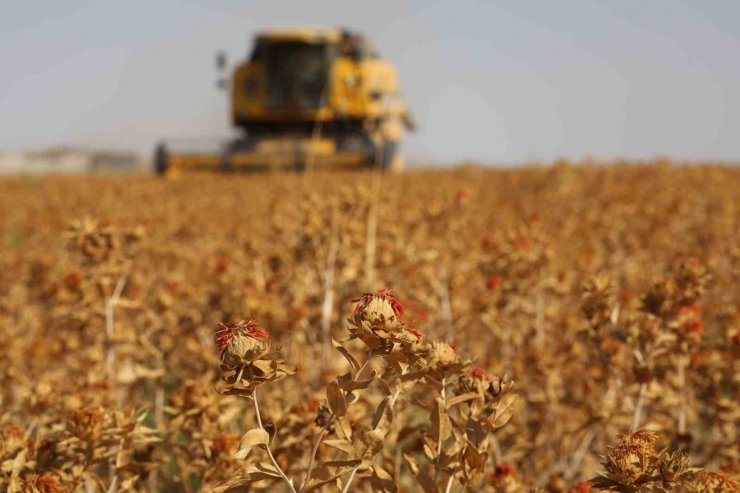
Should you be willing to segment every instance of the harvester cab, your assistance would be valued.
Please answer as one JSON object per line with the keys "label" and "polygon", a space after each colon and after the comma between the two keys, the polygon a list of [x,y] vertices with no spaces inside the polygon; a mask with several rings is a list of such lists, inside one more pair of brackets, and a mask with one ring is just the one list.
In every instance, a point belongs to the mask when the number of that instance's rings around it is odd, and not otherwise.
{"label": "harvester cab", "polygon": [[[399,148],[404,128],[413,129],[415,125],[400,92],[397,74],[392,65],[380,58],[362,35],[346,29],[302,29],[270,31],[257,35],[248,59],[237,65],[230,78],[231,122],[239,131],[239,137],[210,147],[184,140],[161,142],[155,152],[155,170],[162,175],[197,170],[228,172],[285,169],[364,168],[373,166],[387,170],[401,170],[402,164]],[[217,66],[226,67],[225,59],[219,54]]]}

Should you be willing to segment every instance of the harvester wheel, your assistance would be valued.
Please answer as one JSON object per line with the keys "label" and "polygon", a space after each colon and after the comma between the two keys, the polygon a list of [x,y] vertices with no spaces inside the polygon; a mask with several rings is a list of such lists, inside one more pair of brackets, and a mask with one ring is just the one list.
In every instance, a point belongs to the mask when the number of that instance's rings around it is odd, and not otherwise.
{"label": "harvester wheel", "polygon": [[157,146],[155,150],[154,163],[154,169],[157,175],[165,175],[170,165],[169,160],[169,153],[166,145],[164,142],[160,142]]}
{"label": "harvester wheel", "polygon": [[381,149],[382,154],[380,161],[381,168],[385,171],[394,169],[394,166],[400,158],[399,147],[399,143],[396,141],[392,141],[388,140],[383,142]]}

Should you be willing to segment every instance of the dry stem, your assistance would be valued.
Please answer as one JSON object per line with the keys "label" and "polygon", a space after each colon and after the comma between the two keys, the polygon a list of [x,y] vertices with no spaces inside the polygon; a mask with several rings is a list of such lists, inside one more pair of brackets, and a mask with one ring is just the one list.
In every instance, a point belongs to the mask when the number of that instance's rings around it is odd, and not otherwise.
{"label": "dry stem", "polygon": [[536,345],[541,346],[544,344],[545,330],[545,299],[541,289],[538,289],[535,299],[536,315],[536,337],[535,339]]}
{"label": "dry stem", "polygon": [[367,289],[373,289],[375,282],[375,260],[376,254],[378,209],[379,205],[382,176],[382,171],[377,168],[373,172],[373,187],[368,210],[367,228],[365,246],[365,281]]}
{"label": "dry stem", "polygon": [[646,385],[645,383],[641,383],[638,390],[636,402],[631,427],[631,431],[635,431],[639,428],[641,421],[641,416],[642,410],[644,403],[644,394]]}
{"label": "dry stem", "polygon": [[342,493],[347,493],[351,484],[353,481],[359,466],[354,468],[353,468],[349,477],[343,489],[342,488]]}
{"label": "dry stem", "polygon": [[338,219],[336,211],[332,219],[331,231],[326,265],[324,271],[324,299],[322,305],[322,327],[323,341],[322,350],[323,354],[322,363],[323,368],[326,368],[328,358],[326,341],[328,341],[331,335],[331,318],[334,300],[334,284],[338,237]]}
{"label": "dry stem", "polygon": [[494,434],[489,435],[491,438],[492,448],[496,464],[499,464],[503,462],[503,454],[501,450],[500,444],[498,440]]}
{"label": "dry stem", "polygon": [[454,475],[451,475],[448,480],[445,490],[445,493],[449,493],[451,490],[454,479]]}
{"label": "dry stem", "polygon": [[679,435],[685,435],[687,426],[686,419],[686,379],[685,374],[686,362],[683,357],[679,356],[677,363],[677,372],[679,391],[678,420],[678,431]]}
{"label": "dry stem", "polygon": [[[315,440],[309,460],[307,471],[299,491],[303,491],[309,484],[319,446],[324,435],[337,416],[333,413],[332,413],[320,431]],[[373,356],[369,354],[366,359],[356,372],[353,378],[354,381],[358,380],[366,367]],[[354,471],[351,477],[352,479],[354,476]]]}
{"label": "dry stem", "polygon": [[439,290],[441,314],[444,322],[447,326],[450,326],[452,322],[452,318],[451,305],[449,291],[449,282],[446,269],[443,266],[439,271]]}
{"label": "dry stem", "polygon": [[335,413],[332,413],[329,418],[320,431],[315,440],[309,459],[309,463],[307,469],[307,471],[299,491],[303,491],[307,487],[313,468],[318,448],[324,435],[333,421],[335,417]]}
{"label": "dry stem", "polygon": [[[268,443],[266,445],[266,450],[269,457],[273,465],[276,469],[278,473],[283,479],[289,487],[292,493],[297,493],[295,489],[291,480],[287,476],[277,462],[274,457],[271,451],[268,439]],[[261,418],[260,413],[257,396],[257,389],[253,389],[252,398],[253,403],[258,426],[261,430],[266,431],[263,426]]]}
{"label": "dry stem", "polygon": [[568,480],[572,480],[579,468],[595,436],[595,432],[592,428],[584,435],[569,464],[567,469],[564,474],[564,477]]}
{"label": "dry stem", "polygon": [[[441,436],[437,436],[438,441],[435,462],[435,468],[434,483],[437,484],[441,471],[441,465],[442,443],[443,441]],[[446,409],[446,378],[442,378],[442,383],[441,396],[443,404]],[[439,420],[441,420],[443,416],[439,416]]]}
{"label": "dry stem", "polygon": [[114,345],[115,331],[114,308],[118,303],[126,282],[126,275],[121,275],[118,279],[117,283],[111,296],[106,302],[105,311],[106,309],[106,359],[108,380],[115,390],[116,374],[116,354]]}

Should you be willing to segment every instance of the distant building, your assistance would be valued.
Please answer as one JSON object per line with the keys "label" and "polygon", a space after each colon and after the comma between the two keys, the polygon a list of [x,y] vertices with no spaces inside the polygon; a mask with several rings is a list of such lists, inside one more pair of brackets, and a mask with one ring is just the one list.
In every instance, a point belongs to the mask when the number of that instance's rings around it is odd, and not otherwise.
{"label": "distant building", "polygon": [[0,152],[0,174],[81,174],[93,172],[130,172],[139,170],[141,165],[139,158],[135,153],[122,151],[90,150],[68,147],[59,147],[36,151],[22,151]]}

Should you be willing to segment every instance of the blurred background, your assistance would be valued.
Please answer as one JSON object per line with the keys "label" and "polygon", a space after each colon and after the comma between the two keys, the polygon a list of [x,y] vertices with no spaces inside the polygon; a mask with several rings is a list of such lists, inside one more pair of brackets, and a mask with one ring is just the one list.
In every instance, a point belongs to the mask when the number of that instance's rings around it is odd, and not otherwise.
{"label": "blurred background", "polygon": [[456,164],[467,160],[497,166],[590,156],[597,159],[670,157],[677,160],[736,160],[740,154],[740,66],[735,59],[740,50],[740,4],[736,1],[573,1],[565,3],[534,1],[503,2],[361,1],[197,1],[179,0],[117,2],[69,0],[62,2],[5,0],[0,25],[0,171],[16,172],[28,165],[29,150],[42,171],[47,158],[72,170],[91,169],[100,161],[123,168],[149,164],[156,141],[171,136],[226,137],[232,133],[228,113],[228,93],[216,89],[215,53],[224,50],[230,69],[247,57],[256,31],[299,25],[348,27],[360,31],[398,71],[403,93],[420,127],[404,143],[407,167]]}
{"label": "blurred background", "polygon": [[[0,0],[0,377],[0,493],[280,492],[270,456],[303,491],[388,491],[439,491],[585,493],[598,490],[736,492],[740,479],[740,129],[740,0],[465,1]],[[224,396],[219,351],[266,347],[263,332],[222,332],[218,324],[252,319],[271,333],[272,349],[283,347],[287,363],[299,366],[296,375],[260,388],[260,402]],[[267,355],[245,355],[238,377],[269,379]],[[306,172],[224,175],[228,172],[279,169]],[[271,455],[258,450],[244,459],[247,445],[271,446]],[[373,376],[351,370],[350,352]],[[296,26],[339,27],[332,30],[288,29]]]}

